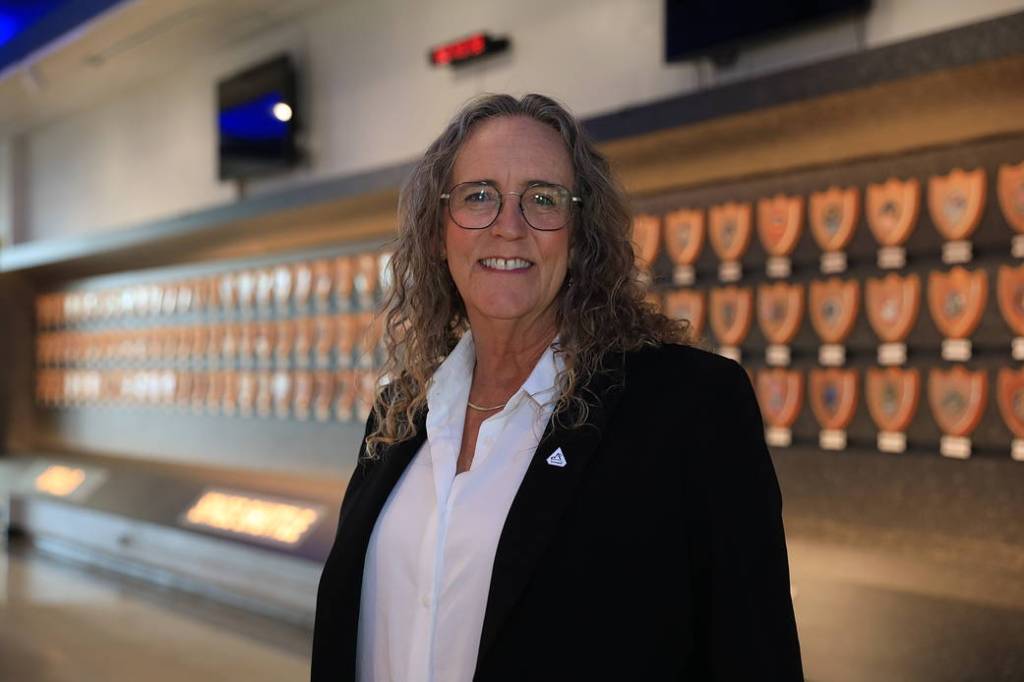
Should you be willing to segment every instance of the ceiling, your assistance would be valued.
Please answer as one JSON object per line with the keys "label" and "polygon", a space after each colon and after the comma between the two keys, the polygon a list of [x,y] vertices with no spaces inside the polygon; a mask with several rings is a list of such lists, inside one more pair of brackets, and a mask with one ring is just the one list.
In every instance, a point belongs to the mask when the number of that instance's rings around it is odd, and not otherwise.
{"label": "ceiling", "polygon": [[321,4],[325,0],[127,0],[0,72],[0,139],[44,124],[49,121],[95,104],[137,84],[169,73],[198,57],[259,34]]}

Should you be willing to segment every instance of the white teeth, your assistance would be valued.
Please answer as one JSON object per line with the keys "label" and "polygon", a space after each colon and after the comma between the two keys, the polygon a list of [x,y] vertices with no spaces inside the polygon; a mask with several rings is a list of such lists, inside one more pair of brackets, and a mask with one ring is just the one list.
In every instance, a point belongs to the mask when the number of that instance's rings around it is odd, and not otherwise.
{"label": "white teeth", "polygon": [[529,261],[517,258],[508,259],[500,258],[487,258],[479,261],[487,267],[500,270],[510,270],[527,268],[532,265]]}

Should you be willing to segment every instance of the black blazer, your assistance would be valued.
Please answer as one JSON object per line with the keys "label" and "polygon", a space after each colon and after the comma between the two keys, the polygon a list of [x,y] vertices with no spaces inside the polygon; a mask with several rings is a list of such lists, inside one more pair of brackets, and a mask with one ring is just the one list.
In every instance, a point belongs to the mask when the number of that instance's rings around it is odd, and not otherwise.
{"label": "black blazer", "polygon": [[[602,680],[795,681],[804,679],[792,603],[778,483],[764,439],[762,418],[747,373],[735,362],[692,347],[669,345],[608,357],[613,372],[600,375],[588,385],[597,400],[584,427],[570,430],[549,424],[511,506],[497,546],[474,679],[480,681]],[[354,679],[357,629],[363,566],[369,537],[386,498],[425,438],[424,417],[420,415],[417,438],[389,447],[375,463],[361,459],[344,495],[335,542],[320,580],[312,656],[313,682],[340,682]],[[551,467],[545,460],[560,447],[568,465]]]}

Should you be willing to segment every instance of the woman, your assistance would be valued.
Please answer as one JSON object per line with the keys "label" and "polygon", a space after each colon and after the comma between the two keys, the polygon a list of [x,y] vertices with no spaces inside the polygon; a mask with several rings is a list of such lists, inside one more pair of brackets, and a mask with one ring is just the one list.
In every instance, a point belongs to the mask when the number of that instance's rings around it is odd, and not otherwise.
{"label": "woman", "polygon": [[400,234],[392,262],[394,282],[386,308],[387,385],[376,404],[344,499],[337,536],[320,582],[312,661],[312,680],[752,680],[801,680],[801,663],[790,595],[780,495],[754,394],[745,371],[734,362],[685,345],[686,330],[647,306],[629,241],[630,215],[605,161],[570,114],[546,96],[489,95],[473,100],[460,111],[418,164],[400,199]]}

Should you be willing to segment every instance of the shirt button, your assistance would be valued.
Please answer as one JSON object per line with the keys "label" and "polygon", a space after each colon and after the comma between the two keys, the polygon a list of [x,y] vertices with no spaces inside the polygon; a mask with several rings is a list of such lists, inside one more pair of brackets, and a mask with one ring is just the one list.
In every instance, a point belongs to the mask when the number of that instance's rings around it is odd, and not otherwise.
{"label": "shirt button", "polygon": [[421,598],[421,602],[422,606],[426,608],[430,606],[430,597],[427,595],[423,595]]}

